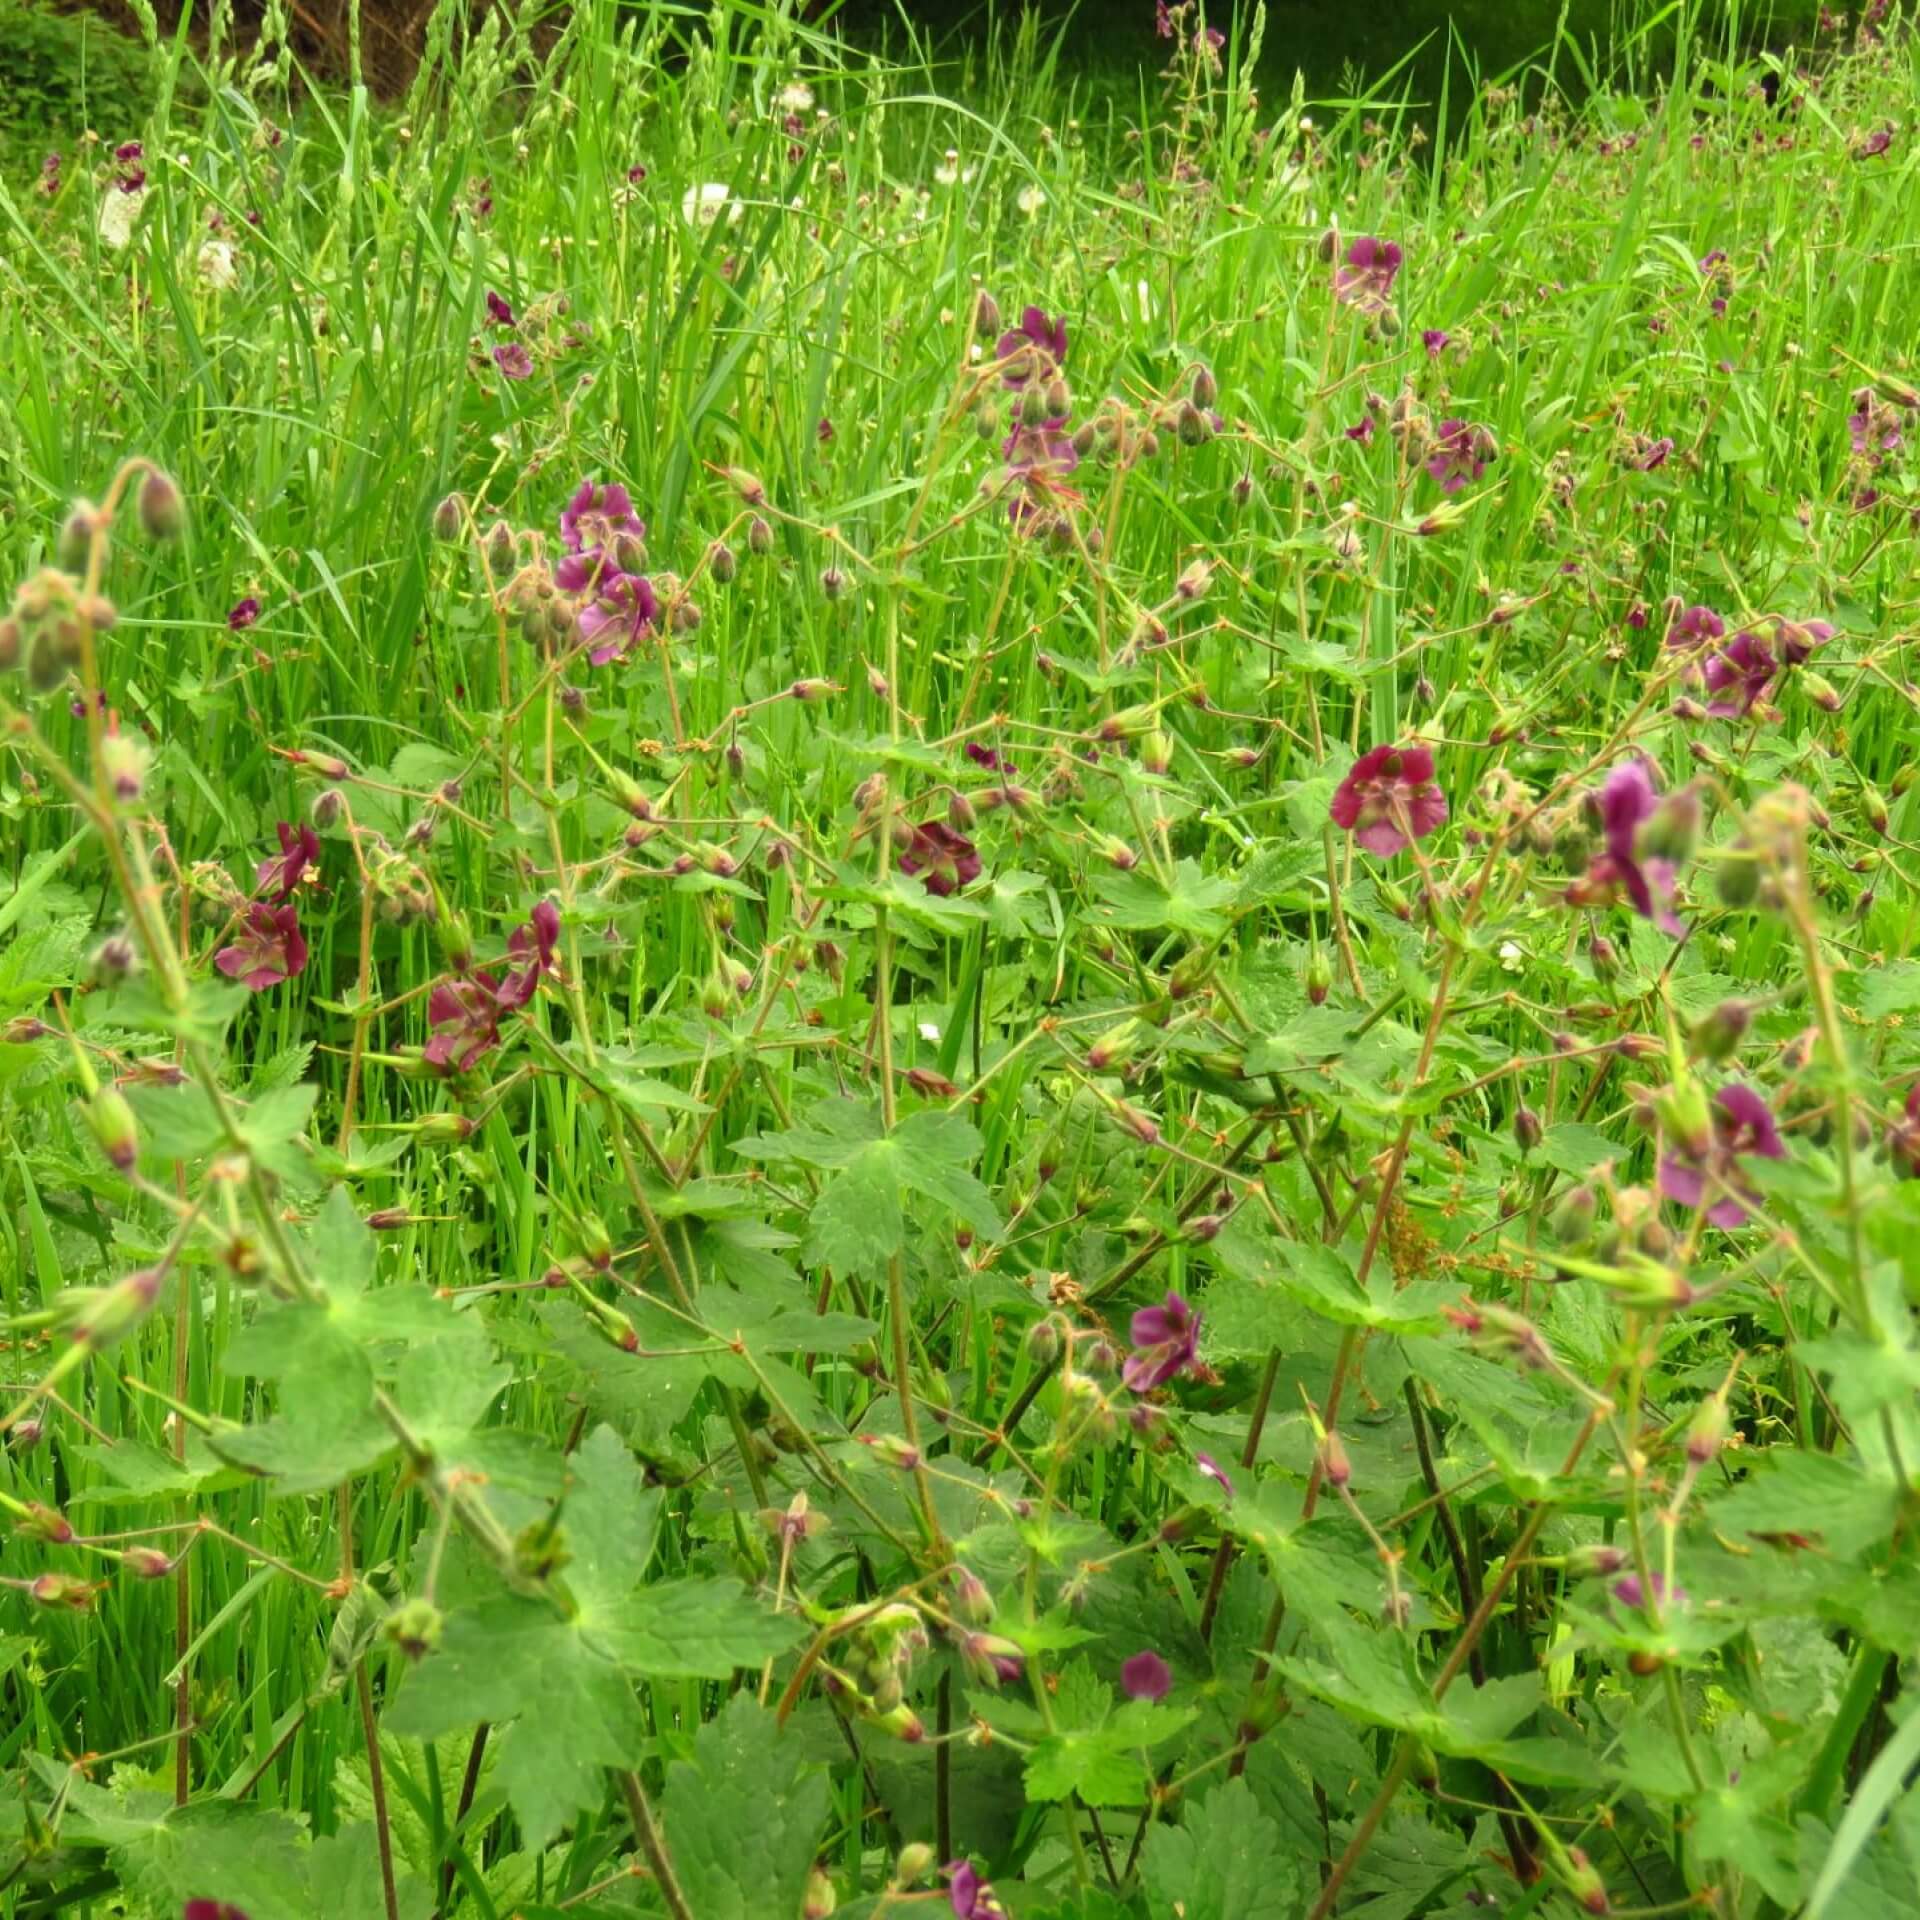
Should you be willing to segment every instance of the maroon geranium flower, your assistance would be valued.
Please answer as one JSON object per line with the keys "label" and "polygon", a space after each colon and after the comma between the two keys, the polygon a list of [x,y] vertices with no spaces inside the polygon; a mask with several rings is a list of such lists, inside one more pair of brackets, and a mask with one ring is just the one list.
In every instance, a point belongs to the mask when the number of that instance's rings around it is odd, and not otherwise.
{"label": "maroon geranium flower", "polygon": [[1121,1670],[1121,1686],[1130,1698],[1157,1703],[1172,1689],[1172,1673],[1167,1663],[1156,1651],[1144,1650],[1124,1663]]}
{"label": "maroon geranium flower", "polygon": [[1635,757],[1612,770],[1597,797],[1606,849],[1591,860],[1587,873],[1568,888],[1565,897],[1571,905],[1591,907],[1608,907],[1624,896],[1636,913],[1676,936],[1683,930],[1671,906],[1677,873],[1672,859],[1642,849],[1642,828],[1660,809],[1661,802],[1646,763]]}
{"label": "maroon geranium flower", "polygon": [[559,522],[563,542],[570,555],[593,553],[610,547],[618,536],[628,536],[637,541],[645,539],[646,525],[637,515],[628,489],[618,483],[601,484],[584,479],[561,511]]}
{"label": "maroon geranium flower", "polygon": [[428,1012],[433,1031],[424,1049],[424,1057],[432,1065],[461,1072],[469,1071],[484,1053],[500,1043],[499,1025],[503,1007],[497,983],[492,975],[481,970],[471,975],[437,982],[430,994]]}
{"label": "maroon geranium flower", "polygon": [[1331,821],[1354,835],[1362,847],[1382,857],[1391,856],[1414,841],[1427,838],[1448,820],[1448,799],[1435,783],[1433,752],[1425,746],[1402,747],[1387,745],[1372,749],[1355,762],[1330,802]]}
{"label": "maroon geranium flower", "polygon": [[256,892],[270,896],[276,905],[285,901],[296,891],[307,868],[318,863],[322,845],[312,828],[304,823],[296,827],[285,820],[275,823],[281,853],[258,862],[256,868]]}
{"label": "maroon geranium flower", "polygon": [[182,1913],[182,1920],[249,1920],[248,1914],[241,1908],[228,1902],[202,1898],[187,1900]]}
{"label": "maroon geranium flower", "polygon": [[1052,320],[1036,304],[1024,308],[1018,325],[1004,333],[996,345],[996,358],[1002,365],[1002,383],[1009,388],[1022,388],[1032,379],[1047,380],[1064,365],[1068,350],[1068,334],[1064,319]]}
{"label": "maroon geranium flower", "polygon": [[1625,1573],[1610,1588],[1614,1598],[1628,1608],[1643,1609],[1649,1589],[1656,1606],[1673,1605],[1685,1607],[1688,1597],[1686,1590],[1676,1583],[1669,1585],[1662,1573],[1655,1571],[1650,1574],[1650,1588],[1637,1572]]}
{"label": "maroon geranium flower", "polygon": [[1233,1498],[1234,1490],[1232,1481],[1224,1469],[1208,1454],[1203,1451],[1196,1451],[1194,1458],[1195,1467],[1203,1476],[1212,1480],[1221,1487],[1229,1499]]}
{"label": "maroon geranium flower", "polygon": [[989,1885],[966,1859],[950,1862],[945,1870],[949,1876],[949,1902],[956,1920],[1002,1920],[1004,1910]]}
{"label": "maroon geranium flower", "polygon": [[1868,135],[1853,148],[1853,158],[1864,160],[1884,155],[1890,149],[1893,139],[1893,127],[1889,124],[1883,124]]}
{"label": "maroon geranium flower", "polygon": [[1741,1176],[1741,1155],[1780,1160],[1787,1156],[1774,1119],[1764,1099],[1752,1089],[1738,1084],[1722,1088],[1716,1096],[1711,1142],[1702,1150],[1691,1150],[1679,1142],[1661,1158],[1657,1177],[1661,1194],[1690,1209],[1704,1206],[1708,1221],[1723,1228],[1739,1226],[1746,1218],[1755,1191]]}
{"label": "maroon geranium flower", "polygon": [[1010,516],[1016,527],[1037,531],[1051,523],[1060,505],[1078,504],[1079,496],[1064,484],[1080,463],[1064,417],[1050,419],[1034,427],[1017,425],[1002,448],[1011,482]]}
{"label": "maroon geranium flower", "polygon": [[237,602],[229,611],[226,621],[230,629],[237,632],[251,627],[259,618],[261,611],[261,603],[256,597],[248,596]]}
{"label": "maroon geranium flower", "polygon": [[1443,329],[1424,329],[1421,334],[1421,341],[1430,358],[1438,359],[1450,342],[1450,335]]}
{"label": "maroon geranium flower", "polygon": [[512,328],[516,323],[515,310],[507,300],[492,289],[488,289],[485,295],[485,304],[489,318],[494,325],[501,328]]}
{"label": "maroon geranium flower", "polygon": [[1176,37],[1176,30],[1167,0],[1156,0],[1155,28],[1157,36],[1164,39],[1172,39]]}
{"label": "maroon geranium flower", "polygon": [[1479,480],[1487,464],[1498,457],[1498,445],[1490,431],[1462,420],[1450,418],[1442,421],[1425,464],[1429,474],[1440,486],[1443,493],[1450,495]]}
{"label": "maroon geranium flower", "polygon": [[114,148],[114,159],[119,163],[126,166],[143,158],[143,145],[138,139],[121,143]]}
{"label": "maroon geranium flower", "polygon": [[1711,697],[1707,711],[1716,717],[1737,718],[1746,716],[1766,693],[1780,665],[1763,634],[1743,629],[1722,649],[1716,651],[1705,664],[1704,680]]}
{"label": "maroon geranium flower", "polygon": [[526,346],[517,340],[495,346],[490,353],[503,377],[517,381],[530,377],[533,371],[533,363]]}
{"label": "maroon geranium flower", "polygon": [[1881,453],[1899,448],[1903,437],[1903,422],[1898,411],[1875,393],[1871,387],[1861,387],[1852,394],[1853,409],[1847,417],[1851,447],[1856,454],[1868,456],[1877,466]]}
{"label": "maroon geranium flower", "polygon": [[561,924],[557,908],[548,900],[536,903],[529,922],[511,933],[508,944],[510,958],[521,964],[507,976],[499,996],[502,1006],[518,1008],[530,1002],[543,976],[558,973],[558,942]]}
{"label": "maroon geranium flower", "polygon": [[1378,431],[1373,413],[1364,413],[1358,423],[1344,428],[1344,437],[1369,447]]}
{"label": "maroon geranium flower", "polygon": [[577,616],[578,631],[589,646],[589,660],[597,667],[621,657],[653,627],[659,615],[659,603],[649,580],[641,575],[613,573],[603,578],[593,596],[582,605]]}
{"label": "maroon geranium flower", "polygon": [[1667,647],[1679,650],[1693,650],[1724,637],[1725,625],[1720,616],[1704,605],[1694,604],[1686,607],[1675,616],[1665,635],[1664,643]]}
{"label": "maroon geranium flower", "polygon": [[1169,1291],[1161,1305],[1141,1309],[1132,1316],[1129,1333],[1134,1350],[1123,1364],[1122,1377],[1128,1388],[1137,1393],[1149,1392],[1196,1364],[1201,1317],[1178,1292]]}
{"label": "maroon geranium flower", "polygon": [[928,892],[945,898],[978,877],[983,866],[972,840],[937,819],[911,827],[911,838],[901,852],[898,865],[903,873],[921,878]]}
{"label": "maroon geranium flower", "polygon": [[1630,465],[1642,472],[1655,471],[1666,463],[1673,451],[1674,443],[1671,437],[1664,436],[1652,440],[1640,439]]}
{"label": "maroon geranium flower", "polygon": [[1403,261],[1402,249],[1395,243],[1370,236],[1354,238],[1334,276],[1334,288],[1337,300],[1365,312],[1380,312],[1390,304],[1392,288]]}
{"label": "maroon geranium flower", "polygon": [[255,993],[278,985],[302,972],[308,961],[308,948],[299,925],[297,908],[291,904],[276,904],[258,900],[249,905],[235,941],[215,953],[215,967]]}
{"label": "maroon geranium flower", "polygon": [[999,750],[976,741],[968,741],[964,748],[965,756],[977,765],[988,770],[1008,774],[1015,773],[1016,767]]}

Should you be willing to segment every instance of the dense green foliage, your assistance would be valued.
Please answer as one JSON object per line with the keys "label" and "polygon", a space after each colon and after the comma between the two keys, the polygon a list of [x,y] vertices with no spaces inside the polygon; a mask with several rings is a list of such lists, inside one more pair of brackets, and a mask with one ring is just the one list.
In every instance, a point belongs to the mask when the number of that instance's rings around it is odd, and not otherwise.
{"label": "dense green foliage", "polygon": [[155,45],[153,112],[0,193],[0,571],[15,599],[0,632],[0,1703],[0,1916],[988,1916],[1256,1920],[1676,1911],[1867,1920],[1920,1903],[1914,1508],[1920,1489],[1919,883],[1913,778],[1915,46],[1892,16],[1835,22],[1784,61],[1690,30],[1651,89],[1637,17],[1513,91],[1455,80],[1436,99],[1254,100],[1263,17],[1215,49],[1180,8],[1137,128],[1087,110],[1030,26],[953,75],[854,56],[772,8],[580,7],[556,43],[499,9],[466,41],[442,7],[414,93],[386,118],[361,89],[299,101],[277,41],[208,69]]}

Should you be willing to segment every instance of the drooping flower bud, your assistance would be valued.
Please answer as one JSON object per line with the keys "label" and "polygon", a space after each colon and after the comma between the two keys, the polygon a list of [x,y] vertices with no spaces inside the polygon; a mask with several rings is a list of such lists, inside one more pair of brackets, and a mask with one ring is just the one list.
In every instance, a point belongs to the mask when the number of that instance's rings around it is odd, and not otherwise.
{"label": "drooping flower bud", "polygon": [[1522,1103],[1514,1111],[1512,1122],[1514,1138],[1522,1154],[1529,1153],[1538,1146],[1543,1135],[1543,1126],[1539,1113]]}
{"label": "drooping flower bud", "polygon": [[1717,1063],[1727,1060],[1736,1052],[1751,1024],[1753,1009],[1751,1003],[1736,997],[1719,1003],[1695,1024],[1690,1034],[1691,1050],[1698,1058]]}
{"label": "drooping flower bud", "polygon": [[461,538],[468,516],[468,506],[465,496],[457,490],[441,498],[434,507],[430,519],[430,528],[434,538],[444,543],[456,542]]}

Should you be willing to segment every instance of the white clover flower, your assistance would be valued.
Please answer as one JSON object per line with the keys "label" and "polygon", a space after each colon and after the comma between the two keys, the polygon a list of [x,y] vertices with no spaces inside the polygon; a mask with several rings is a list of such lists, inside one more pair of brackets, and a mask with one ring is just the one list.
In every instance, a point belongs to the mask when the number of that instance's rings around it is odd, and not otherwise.
{"label": "white clover flower", "polygon": [[1021,189],[1016,198],[1016,205],[1021,213],[1031,218],[1038,214],[1047,203],[1048,196],[1037,183],[1029,183]]}
{"label": "white clover flower", "polygon": [[196,257],[196,271],[201,282],[216,292],[234,288],[238,279],[233,248],[228,242],[215,238],[203,242]]}
{"label": "white clover flower", "polygon": [[1498,951],[1499,962],[1503,970],[1516,973],[1524,970],[1527,956],[1522,946],[1513,940],[1502,941]]}
{"label": "white clover flower", "polygon": [[784,85],[776,96],[776,104],[784,114],[804,114],[814,109],[815,98],[811,89],[805,82],[795,79]]}
{"label": "white clover flower", "polygon": [[123,250],[129,245],[147,194],[145,187],[125,192],[117,183],[108,187],[100,212],[98,228],[100,238],[108,247],[116,251]]}
{"label": "white clover flower", "polygon": [[736,224],[742,216],[743,209],[727,184],[709,182],[690,187],[683,196],[681,207],[683,220],[690,226],[705,227],[712,225],[724,214],[729,225]]}

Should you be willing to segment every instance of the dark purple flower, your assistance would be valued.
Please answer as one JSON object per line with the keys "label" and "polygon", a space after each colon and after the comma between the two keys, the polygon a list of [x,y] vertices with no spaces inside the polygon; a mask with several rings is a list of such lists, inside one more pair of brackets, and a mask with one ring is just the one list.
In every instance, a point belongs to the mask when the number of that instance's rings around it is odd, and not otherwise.
{"label": "dark purple flower", "polygon": [[1764,635],[1744,629],[1708,659],[1704,671],[1705,685],[1712,696],[1707,711],[1716,717],[1737,718],[1746,716],[1766,693],[1780,667]]}
{"label": "dark purple flower", "polygon": [[1448,799],[1434,782],[1434,759],[1429,747],[1384,745],[1371,750],[1356,761],[1329,803],[1332,823],[1354,834],[1362,848],[1388,858],[1414,841],[1427,838],[1448,820]]}
{"label": "dark purple flower", "polygon": [[121,143],[114,150],[114,159],[123,166],[139,160],[143,157],[143,146],[140,141],[134,140]]}
{"label": "dark purple flower", "polygon": [[280,984],[302,972],[308,961],[308,948],[299,926],[297,910],[292,904],[250,903],[235,941],[215,953],[215,967],[255,993]]}
{"label": "dark purple flower", "polygon": [[1832,639],[1835,630],[1830,623],[1818,619],[1794,622],[1776,616],[1773,623],[1773,644],[1783,662],[1788,665],[1802,665],[1820,647]]}
{"label": "dark purple flower", "polygon": [[1871,387],[1862,387],[1852,394],[1853,410],[1848,417],[1850,443],[1855,454],[1877,457],[1880,453],[1897,449],[1903,439],[1903,424],[1898,412],[1878,396]]}
{"label": "dark purple flower", "polygon": [[1671,907],[1677,872],[1671,858],[1641,852],[1641,829],[1660,809],[1661,803],[1647,765],[1636,757],[1615,768],[1602,787],[1598,801],[1606,849],[1592,858],[1586,874],[1569,886],[1564,897],[1570,905],[1605,908],[1624,896],[1636,913],[1676,936],[1683,930]]}
{"label": "dark purple flower", "polygon": [[1024,308],[1018,326],[1005,332],[996,345],[996,359],[1002,363],[1002,384],[1015,389],[1024,387],[1030,379],[1047,380],[1064,365],[1068,350],[1068,334],[1064,319],[1052,320],[1036,304]]}
{"label": "dark purple flower", "polygon": [[1378,429],[1372,412],[1364,413],[1358,422],[1344,429],[1344,436],[1365,446],[1370,446]]}
{"label": "dark purple flower", "polygon": [[1336,299],[1366,312],[1380,311],[1389,306],[1393,285],[1403,261],[1402,249],[1395,243],[1370,236],[1361,236],[1353,240],[1347,250],[1344,263],[1335,271],[1334,284]]}
{"label": "dark purple flower", "polygon": [[1726,631],[1721,617],[1704,605],[1696,604],[1687,607],[1676,616],[1666,632],[1664,643],[1669,648],[1691,650],[1721,639]]}
{"label": "dark purple flower", "polygon": [[516,324],[515,310],[507,300],[492,289],[488,289],[485,296],[485,304],[489,318],[497,327],[510,328]]}
{"label": "dark purple flower", "polygon": [[1176,37],[1176,30],[1167,0],[1155,0],[1155,27],[1157,36],[1164,39],[1172,39]]}
{"label": "dark purple flower", "polygon": [[1451,495],[1478,481],[1486,465],[1498,456],[1498,448],[1493,436],[1486,428],[1451,418],[1441,422],[1433,447],[1425,463],[1429,475],[1440,484],[1443,493]]}
{"label": "dark purple flower", "polygon": [[1421,334],[1421,341],[1430,358],[1438,359],[1450,342],[1450,335],[1443,329],[1424,329]]}
{"label": "dark purple flower", "polygon": [[1226,37],[1223,31],[1212,27],[1196,30],[1194,45],[1196,52],[1206,55],[1217,55],[1226,45]]}
{"label": "dark purple flower", "polygon": [[1652,472],[1664,465],[1673,451],[1674,443],[1671,437],[1664,436],[1650,441],[1641,440],[1631,463],[1633,467],[1642,472]]}
{"label": "dark purple flower", "polygon": [[983,865],[972,841],[943,822],[935,820],[913,826],[909,842],[900,853],[898,865],[904,874],[921,877],[928,892],[944,898],[978,877]]}
{"label": "dark purple flower", "polygon": [[281,853],[256,863],[256,891],[263,895],[270,894],[274,905],[282,904],[295,892],[308,866],[318,864],[322,845],[312,828],[304,823],[296,828],[285,820],[275,823]]}
{"label": "dark purple flower", "polygon": [[631,185],[637,185],[642,183],[648,178],[648,169],[644,164],[636,163],[628,167],[626,174],[627,182]]}
{"label": "dark purple flower", "polygon": [[530,377],[533,371],[533,363],[526,347],[518,340],[493,347],[492,357],[503,376],[510,380],[521,380]]}
{"label": "dark purple flower", "polygon": [[1196,1363],[1201,1317],[1178,1292],[1169,1291],[1161,1305],[1140,1309],[1131,1317],[1130,1336],[1134,1350],[1123,1363],[1122,1376],[1128,1389],[1142,1394],[1162,1385]]}
{"label": "dark purple flower", "polygon": [[831,444],[836,438],[835,430],[830,419],[823,417],[816,423],[815,434],[817,443],[823,446]]}
{"label": "dark purple flower", "polygon": [[1172,1676],[1169,1666],[1159,1654],[1151,1650],[1143,1650],[1124,1663],[1121,1670],[1122,1688],[1130,1698],[1157,1703],[1171,1690]]}
{"label": "dark purple flower", "polygon": [[535,905],[529,922],[509,935],[509,956],[520,965],[508,975],[498,995],[502,1006],[514,1008],[523,1007],[531,1000],[542,977],[558,972],[558,942],[561,922],[556,906],[544,899]]}
{"label": "dark purple flower", "polygon": [[258,619],[262,610],[261,603],[256,597],[246,596],[239,601],[228,611],[227,622],[230,629],[237,632],[251,627]]}
{"label": "dark purple flower", "polygon": [[203,1898],[187,1900],[183,1909],[182,1920],[250,1920],[245,1911],[232,1903]]}
{"label": "dark purple flower", "polygon": [[949,1902],[956,1920],[1001,1920],[1005,1912],[990,1887],[966,1859],[950,1862],[945,1870],[949,1876]]}
{"label": "dark purple flower", "polygon": [[589,661],[598,667],[621,657],[654,626],[660,609],[649,579],[639,575],[613,573],[604,578],[593,595],[580,609],[576,621],[581,638],[589,643]]}
{"label": "dark purple flower", "polygon": [[610,547],[620,535],[637,541],[645,540],[646,524],[636,515],[630,494],[624,486],[614,483],[602,485],[590,480],[583,480],[560,513],[559,524],[563,542],[569,555],[594,555]]}
{"label": "dark purple flower", "polygon": [[1855,159],[1864,160],[1884,155],[1890,148],[1894,137],[1891,125],[1883,124],[1856,146],[1853,151]]}
{"label": "dark purple flower", "polygon": [[[1648,1588],[1637,1572],[1629,1572],[1616,1581],[1611,1590],[1615,1599],[1625,1606],[1636,1609],[1643,1608]],[[1685,1589],[1676,1583],[1670,1586],[1662,1573],[1655,1571],[1650,1575],[1651,1589],[1655,1606],[1671,1604],[1685,1607],[1688,1597]]]}
{"label": "dark purple flower", "polygon": [[482,970],[469,976],[439,981],[430,994],[428,1012],[433,1031],[424,1049],[424,1058],[434,1066],[464,1072],[469,1071],[482,1055],[500,1042],[499,1022],[503,1008],[496,980]]}
{"label": "dark purple flower", "polygon": [[1231,1480],[1225,1470],[1208,1454],[1197,1450],[1194,1457],[1195,1468],[1204,1476],[1216,1482],[1223,1490],[1230,1500],[1233,1496],[1234,1490]]}
{"label": "dark purple flower", "polygon": [[1013,763],[1004,757],[1000,751],[976,741],[968,741],[965,746],[964,751],[967,758],[976,764],[990,771],[1012,774],[1016,769]]}
{"label": "dark purple flower", "polygon": [[1716,1096],[1712,1140],[1704,1151],[1690,1151],[1678,1143],[1659,1160],[1658,1181],[1661,1194],[1690,1209],[1705,1206],[1706,1218],[1717,1227],[1732,1228],[1746,1220],[1753,1191],[1740,1177],[1740,1156],[1748,1154],[1767,1159],[1784,1159],[1787,1153],[1766,1100],[1750,1088],[1736,1084],[1721,1089]]}
{"label": "dark purple flower", "polygon": [[1037,531],[1052,523],[1060,506],[1080,503],[1078,494],[1064,484],[1080,463],[1064,417],[1049,419],[1035,427],[1017,425],[1002,448],[1011,482],[1009,512],[1016,527]]}

